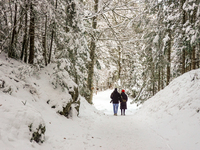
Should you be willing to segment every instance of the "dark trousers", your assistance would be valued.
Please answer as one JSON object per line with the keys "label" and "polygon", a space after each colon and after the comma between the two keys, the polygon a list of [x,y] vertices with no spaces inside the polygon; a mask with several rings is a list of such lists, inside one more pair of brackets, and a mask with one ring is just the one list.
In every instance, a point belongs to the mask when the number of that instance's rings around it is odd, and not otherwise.
{"label": "dark trousers", "polygon": [[121,109],[121,115],[125,115],[125,109]]}

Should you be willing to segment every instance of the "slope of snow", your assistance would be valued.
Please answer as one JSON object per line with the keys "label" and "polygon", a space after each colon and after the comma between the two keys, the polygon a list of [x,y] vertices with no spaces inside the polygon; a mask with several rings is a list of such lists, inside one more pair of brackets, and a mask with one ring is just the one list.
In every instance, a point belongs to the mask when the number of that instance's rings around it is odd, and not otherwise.
{"label": "slope of snow", "polygon": [[[88,104],[84,98],[80,97],[81,102],[79,116],[73,115],[69,119],[56,113],[70,97],[69,93],[61,88],[54,89],[52,85],[53,80],[54,64],[42,69],[38,69],[38,73],[30,66],[5,57],[5,54],[1,53],[0,56],[0,144],[1,150],[20,150],[24,149],[29,150],[64,150],[68,149],[73,150],[122,150],[120,149],[135,150],[199,150],[200,146],[200,91],[200,69],[191,71],[172,81],[168,87],[158,93],[139,107],[131,103],[131,98],[128,102],[128,108],[125,116],[121,116],[119,111],[117,116],[113,116],[112,104],[110,102],[110,95],[113,89],[99,92],[94,97],[94,105]],[[41,124],[45,125],[46,129],[44,143],[39,144],[33,141],[29,142],[32,135],[28,126],[32,123],[34,130]],[[66,84],[73,84],[71,80],[66,78]],[[56,105],[56,108],[51,108],[52,105]],[[47,100],[51,100],[48,105]],[[7,82],[4,85],[3,81]]]}
{"label": "slope of snow", "polygon": [[136,115],[141,118],[147,120],[151,125],[154,131],[167,141],[174,149],[179,149],[184,150],[190,149],[195,150],[200,149],[200,90],[200,69],[197,69],[184,74],[174,80],[163,90],[158,93],[153,97],[144,103],[141,109]]}

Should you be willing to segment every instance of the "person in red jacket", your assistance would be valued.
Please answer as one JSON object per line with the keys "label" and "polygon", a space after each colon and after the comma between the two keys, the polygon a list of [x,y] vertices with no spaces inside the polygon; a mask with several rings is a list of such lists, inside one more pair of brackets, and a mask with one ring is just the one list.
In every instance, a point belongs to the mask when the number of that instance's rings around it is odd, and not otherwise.
{"label": "person in red jacket", "polygon": [[121,115],[124,115],[125,117],[125,109],[127,109],[127,104],[128,98],[126,94],[125,95],[125,90],[123,89],[121,93],[120,107],[121,111]]}
{"label": "person in red jacket", "polygon": [[121,100],[121,96],[119,92],[118,93],[117,88],[115,88],[115,89],[112,93],[110,97],[112,99],[111,102],[113,103],[113,107],[114,115],[117,116],[118,109],[119,103]]}

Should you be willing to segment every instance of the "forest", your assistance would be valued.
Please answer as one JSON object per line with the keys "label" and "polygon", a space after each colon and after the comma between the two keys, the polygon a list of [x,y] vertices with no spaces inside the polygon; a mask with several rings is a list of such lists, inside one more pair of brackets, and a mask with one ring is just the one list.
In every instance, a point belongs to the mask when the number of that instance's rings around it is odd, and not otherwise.
{"label": "forest", "polygon": [[58,66],[64,65],[63,70],[67,71],[74,82],[78,85],[80,94],[86,98],[89,103],[92,103],[93,92],[96,90],[104,90],[116,87],[126,89],[127,93],[137,101],[143,102],[151,97],[168,85],[175,78],[189,71],[200,68],[199,60],[200,60],[200,0],[0,0],[0,53],[5,52],[9,57],[39,68],[44,68],[52,63],[57,63]]}

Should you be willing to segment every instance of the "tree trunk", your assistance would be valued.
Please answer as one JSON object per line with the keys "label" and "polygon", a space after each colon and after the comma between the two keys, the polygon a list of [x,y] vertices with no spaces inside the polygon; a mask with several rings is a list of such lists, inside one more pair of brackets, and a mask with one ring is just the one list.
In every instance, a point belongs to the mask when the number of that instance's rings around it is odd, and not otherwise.
{"label": "tree trunk", "polygon": [[185,72],[185,49],[183,49],[182,52],[182,74],[186,73]]}
{"label": "tree trunk", "polygon": [[[197,51],[197,61],[196,64],[198,69],[200,67],[199,62],[200,58],[200,54],[199,56],[200,51]],[[200,42],[198,45],[198,49],[200,49]]]}
{"label": "tree trunk", "polygon": [[[91,38],[90,49],[90,59],[91,61],[89,62],[88,75],[88,88],[90,91],[90,95],[88,101],[91,105],[92,104],[93,92],[93,83],[94,67],[95,52],[96,46],[96,38],[95,31],[93,33],[93,37]],[[95,2],[94,8],[95,12],[95,14],[93,18],[92,19],[92,28],[95,30],[97,28],[97,18],[96,14],[98,11],[98,0],[94,0]]]}
{"label": "tree trunk", "polygon": [[93,90],[93,82],[94,68],[94,60],[95,52],[96,44],[94,38],[91,42],[90,49],[90,57],[91,61],[89,62],[88,75],[88,88],[90,91],[90,96],[88,102],[92,104]]}
{"label": "tree trunk", "polygon": [[[55,29],[55,20],[53,23],[53,27],[51,35],[51,40],[49,53],[48,64],[50,64],[51,60],[52,50],[53,42]],[[56,1],[55,11],[56,9],[57,11],[57,0]]]}
{"label": "tree trunk", "polygon": [[190,51],[189,52],[189,57],[191,61],[189,63],[188,70],[186,71],[191,71],[192,67],[192,55],[191,44],[189,47]]}
{"label": "tree trunk", "polygon": [[[160,91],[161,87],[161,65],[163,58],[161,51],[161,40],[159,40],[158,43],[159,57],[158,71],[158,91]],[[161,39],[161,32],[159,32],[159,39]]]}
{"label": "tree trunk", "polygon": [[153,89],[152,93],[153,91],[153,96],[154,96],[156,92],[155,89],[155,69],[153,61],[152,63],[152,78],[153,82],[152,80],[153,84],[153,88],[152,91]]}
{"label": "tree trunk", "polygon": [[42,36],[43,36],[42,40],[43,38],[42,44],[43,42],[43,55],[45,63],[45,66],[47,66],[47,56],[46,43],[46,38],[47,34],[46,36],[47,32],[46,34],[47,30],[47,15],[45,15],[45,30]]}
{"label": "tree trunk", "polygon": [[24,62],[27,63],[28,55],[28,46],[29,38],[27,37],[28,29],[28,24],[27,26],[28,20],[28,7],[27,0],[26,1],[26,8],[25,21],[25,29],[26,39],[25,44],[25,48],[24,52],[25,50]]}
{"label": "tree trunk", "polygon": [[193,46],[192,49],[192,69],[196,69],[196,57],[195,59],[196,54],[195,50],[195,46]]}
{"label": "tree trunk", "polygon": [[[196,47],[193,42],[192,49],[192,69],[196,69]],[[195,24],[196,20],[197,8],[196,6],[193,12],[192,19],[192,21],[191,19],[192,24]],[[194,25],[193,26],[193,28],[195,28]]]}
{"label": "tree trunk", "polygon": [[161,89],[164,89],[164,71],[162,66],[161,71],[162,75],[161,76]]}
{"label": "tree trunk", "polygon": [[34,11],[32,1],[30,4],[30,25],[29,29],[30,43],[30,47],[29,51],[30,49],[29,58],[29,64],[33,64],[34,62],[34,42],[35,34],[34,36],[35,29],[35,25],[34,18],[35,20],[34,16],[35,18],[34,13]]}
{"label": "tree trunk", "polygon": [[17,3],[15,3],[15,9],[14,24],[12,34],[10,48],[9,47],[8,57],[15,58],[16,58],[16,54],[14,48],[14,42],[16,34],[16,29],[17,15]]}
{"label": "tree trunk", "polygon": [[51,61],[52,49],[54,36],[54,31],[52,30],[51,36],[51,40],[49,54],[48,63],[49,65]]}
{"label": "tree trunk", "polygon": [[[182,74],[186,73],[185,72],[185,58],[186,52],[185,54],[186,49],[184,48],[182,51]],[[182,0],[181,3],[181,8],[183,15],[182,21],[182,25],[184,25],[186,22],[186,12],[183,8],[183,4],[185,3],[185,0]],[[184,37],[185,35],[185,31],[184,30],[182,34],[183,34]],[[181,42],[184,43],[185,43],[185,41]]]}
{"label": "tree trunk", "polygon": [[119,46],[118,47],[118,52],[119,56],[118,61],[118,68],[119,66],[118,73],[118,81],[121,77],[121,50]]}
{"label": "tree trunk", "polygon": [[22,61],[24,57],[24,61],[26,64],[27,60],[27,27],[28,29],[27,22],[27,18],[28,14],[27,16],[28,11],[27,13],[28,9],[27,1],[25,0],[25,20],[24,33],[22,46],[21,57],[20,57]]}
{"label": "tree trunk", "polygon": [[168,47],[167,61],[168,59],[167,70],[167,85],[169,85],[170,80],[170,76],[171,72],[170,74],[171,59],[171,32],[169,28],[168,31],[169,39],[167,49]]}
{"label": "tree trunk", "polygon": [[160,91],[161,83],[161,70],[159,65],[158,74],[158,91]]}
{"label": "tree trunk", "polygon": [[[19,19],[19,23],[18,28],[16,32],[16,34],[15,43],[17,43],[18,37],[19,34],[21,29],[22,29],[22,25],[24,14],[24,9],[21,4],[20,7],[18,11],[19,13],[20,11],[20,16],[18,17]],[[18,21],[17,20],[17,22],[18,22]]]}

